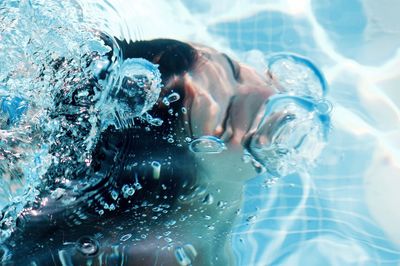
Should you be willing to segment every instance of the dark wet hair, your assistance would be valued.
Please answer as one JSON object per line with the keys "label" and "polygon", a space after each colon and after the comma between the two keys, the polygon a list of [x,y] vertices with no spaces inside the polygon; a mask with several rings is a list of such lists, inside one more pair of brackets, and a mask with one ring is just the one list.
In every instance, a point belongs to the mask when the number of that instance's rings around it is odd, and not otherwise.
{"label": "dark wet hair", "polygon": [[180,75],[190,70],[194,64],[197,58],[197,51],[189,44],[175,40],[169,39],[154,39],[156,40],[130,42],[117,40],[117,42],[121,50],[124,59],[131,58],[143,58],[153,63],[158,65],[164,81],[173,75]]}

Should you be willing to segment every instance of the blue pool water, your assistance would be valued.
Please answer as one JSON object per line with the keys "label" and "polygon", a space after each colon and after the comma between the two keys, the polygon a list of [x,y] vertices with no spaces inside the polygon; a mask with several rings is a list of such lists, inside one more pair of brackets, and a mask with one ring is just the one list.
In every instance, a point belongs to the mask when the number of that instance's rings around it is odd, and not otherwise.
{"label": "blue pool water", "polygon": [[[190,1],[186,0],[78,1],[22,1],[0,0],[0,153],[1,260],[4,264],[59,265],[364,265],[400,265],[400,214],[398,210],[400,170],[400,92],[400,23],[397,18],[400,5],[396,0],[308,0]],[[201,117],[215,102],[208,102],[195,111],[184,108],[173,109],[186,99],[176,91],[164,96],[160,68],[144,59],[128,59],[117,48],[116,39],[149,40],[155,38],[171,38],[212,47],[249,66],[262,76],[270,77],[269,84],[279,94],[269,97],[253,135],[240,146],[206,131],[188,136],[165,126],[176,121],[151,112],[154,105],[169,108],[167,117],[177,117],[193,124],[198,120],[213,120],[217,113],[205,119]],[[158,144],[145,144],[154,136]],[[170,172],[178,181],[164,177]],[[216,100],[222,110],[225,102]],[[161,92],[161,103],[156,103]]]}

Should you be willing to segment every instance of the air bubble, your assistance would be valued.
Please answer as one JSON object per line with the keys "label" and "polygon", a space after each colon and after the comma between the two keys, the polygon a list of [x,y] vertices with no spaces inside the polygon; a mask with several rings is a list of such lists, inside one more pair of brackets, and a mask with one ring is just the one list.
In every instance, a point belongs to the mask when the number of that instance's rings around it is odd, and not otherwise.
{"label": "air bubble", "polygon": [[273,80],[278,89],[282,92],[297,96],[313,98],[314,99],[321,99],[327,94],[327,88],[325,78],[315,65],[308,59],[292,54],[277,54],[268,58],[268,74]]}
{"label": "air bubble", "polygon": [[172,103],[178,101],[180,99],[180,95],[178,93],[174,92],[175,93],[171,93],[167,98],[167,100],[170,102],[168,103]]}
{"label": "air bubble", "polygon": [[170,104],[169,100],[167,100],[169,99],[165,97],[162,99],[162,103],[166,106],[169,106]]}
{"label": "air bubble", "polygon": [[158,207],[153,207],[152,210],[154,212],[161,212],[163,209],[157,206]]}
{"label": "air bubble", "polygon": [[255,222],[257,217],[254,215],[250,216],[245,220],[249,223],[251,223]]}
{"label": "air bubble", "polygon": [[189,147],[190,151],[196,153],[215,154],[220,153],[224,150],[226,149],[224,142],[218,138],[213,136],[203,136],[197,139],[196,139],[191,142]]}
{"label": "air bubble", "polygon": [[120,239],[120,241],[126,241],[132,237],[132,234],[127,234],[123,235]]}
{"label": "air bubble", "polygon": [[166,227],[170,227],[176,224],[176,220],[170,220],[166,222],[165,221],[165,225]]}
{"label": "air bubble", "polygon": [[120,116],[124,113],[129,113],[135,116],[139,116],[151,109],[158,99],[161,89],[161,74],[159,71],[157,66],[142,58],[134,58],[132,59],[126,59],[121,66],[119,72],[119,81],[118,88],[111,97],[115,98],[118,101],[115,107],[120,114]]}
{"label": "air bubble", "polygon": [[161,165],[158,161],[154,161],[151,164],[152,169],[153,167],[153,178],[155,179],[159,179],[161,170]]}
{"label": "air bubble", "polygon": [[209,205],[213,204],[214,200],[214,196],[213,198],[212,194],[207,194],[204,198],[202,202],[204,203],[202,204]]}
{"label": "air bubble", "polygon": [[192,264],[192,262],[188,255],[186,254],[185,250],[181,247],[176,247],[175,250],[174,255],[175,253],[175,257],[179,265],[183,266],[187,266]]}
{"label": "air bubble", "polygon": [[113,200],[117,200],[118,198],[118,192],[114,190],[111,192],[111,196]]}
{"label": "air bubble", "polygon": [[162,125],[163,124],[163,120],[159,118],[153,118],[152,120],[148,121],[151,125],[156,126],[157,126],[157,127]]}
{"label": "air bubble", "polygon": [[226,207],[227,203],[228,202],[223,201],[219,201],[218,200],[217,207],[224,209]]}
{"label": "air bubble", "polygon": [[195,248],[192,244],[185,244],[184,247],[183,247],[187,255],[190,257],[192,261],[196,258],[198,254]]}
{"label": "air bubble", "polygon": [[251,135],[249,139],[245,141],[245,153],[251,156],[253,166],[260,171],[267,171],[271,176],[278,177],[286,176],[299,170],[311,167],[325,145],[330,127],[330,120],[328,116],[324,115],[319,115],[315,110],[315,104],[312,99],[286,95],[273,95],[268,101],[265,114],[258,127],[255,133]]}
{"label": "air bubble", "polygon": [[126,184],[124,185],[123,185],[122,189],[123,197],[126,198],[127,198],[134,195],[135,191],[136,190],[132,187]]}
{"label": "air bubble", "polygon": [[133,185],[133,186],[135,190],[139,190],[142,189],[142,186],[139,182],[137,174],[135,172],[135,181]]}
{"label": "air bubble", "polygon": [[76,249],[84,255],[89,256],[95,255],[98,251],[99,250],[99,246],[98,241],[88,236],[82,236],[76,243]]}
{"label": "air bubble", "polygon": [[333,108],[332,103],[329,101],[324,99],[319,101],[315,104],[315,108],[316,112],[322,115],[326,115],[330,113],[332,113],[331,112]]}

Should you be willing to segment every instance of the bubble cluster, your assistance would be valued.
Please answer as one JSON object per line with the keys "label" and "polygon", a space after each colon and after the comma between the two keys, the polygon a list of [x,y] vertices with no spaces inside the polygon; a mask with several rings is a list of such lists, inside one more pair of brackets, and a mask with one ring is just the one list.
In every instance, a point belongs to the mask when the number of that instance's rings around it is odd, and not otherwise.
{"label": "bubble cluster", "polygon": [[[157,100],[162,86],[160,74],[157,66],[144,59],[135,59],[121,60],[121,54],[115,39],[106,32],[95,31],[96,23],[85,17],[80,3],[75,1],[45,1],[41,0],[25,1],[0,1],[0,95],[0,208],[2,215],[0,219],[0,242],[4,241],[16,230],[17,216],[49,194],[51,199],[65,205],[74,204],[76,198],[101,182],[105,178],[94,173],[93,160],[93,153],[99,141],[101,133],[109,127],[118,129],[133,127],[133,119],[145,114]],[[125,189],[123,196],[131,197],[140,184],[136,181],[132,186],[133,190]],[[114,192],[109,195],[115,202],[120,197],[119,193]],[[161,125],[162,121],[153,118],[151,124]],[[114,209],[114,205],[110,202],[107,209]]]}

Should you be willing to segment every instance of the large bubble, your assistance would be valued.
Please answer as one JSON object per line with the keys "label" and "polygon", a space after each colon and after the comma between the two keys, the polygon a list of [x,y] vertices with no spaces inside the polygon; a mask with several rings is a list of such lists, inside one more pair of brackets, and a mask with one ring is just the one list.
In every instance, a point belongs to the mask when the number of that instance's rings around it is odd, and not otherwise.
{"label": "large bubble", "polygon": [[324,76],[310,60],[302,57],[290,54],[276,54],[268,57],[267,74],[271,79],[271,85],[275,87],[279,93],[269,98],[266,104],[266,109],[264,115],[255,132],[245,142],[245,155],[251,159],[256,168],[261,171],[265,170],[271,175],[277,177],[285,176],[308,168],[314,164],[326,143],[330,127],[330,114],[332,106],[326,98],[327,88]]}
{"label": "large bubble", "polygon": [[132,59],[126,59],[121,65],[117,74],[117,79],[115,87],[110,94],[108,106],[109,107],[102,110],[106,110],[104,116],[106,117],[112,113],[112,117],[105,123],[112,124],[119,128],[128,128],[134,124],[133,118],[142,116],[151,109],[158,99],[162,88],[161,79],[161,74],[157,66],[146,60],[141,58],[134,58]]}

